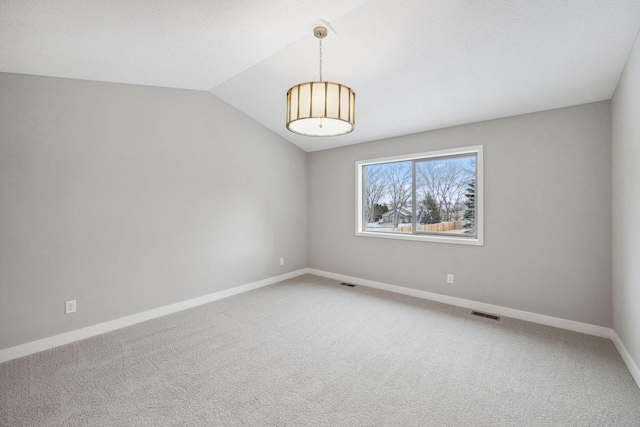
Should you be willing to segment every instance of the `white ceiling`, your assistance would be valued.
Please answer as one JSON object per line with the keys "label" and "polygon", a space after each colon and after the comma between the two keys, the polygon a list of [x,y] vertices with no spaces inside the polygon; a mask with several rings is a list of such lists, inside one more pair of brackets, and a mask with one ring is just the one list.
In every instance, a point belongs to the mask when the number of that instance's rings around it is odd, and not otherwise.
{"label": "white ceiling", "polygon": [[[0,0],[0,71],[7,72],[209,91],[308,152],[455,125],[610,99],[640,26],[640,0],[232,0]],[[349,85],[356,93],[356,130],[348,135],[331,138],[302,137],[288,132],[285,127],[286,91],[295,84],[318,79],[318,43],[311,31],[323,19],[335,29],[323,43],[323,79]]]}

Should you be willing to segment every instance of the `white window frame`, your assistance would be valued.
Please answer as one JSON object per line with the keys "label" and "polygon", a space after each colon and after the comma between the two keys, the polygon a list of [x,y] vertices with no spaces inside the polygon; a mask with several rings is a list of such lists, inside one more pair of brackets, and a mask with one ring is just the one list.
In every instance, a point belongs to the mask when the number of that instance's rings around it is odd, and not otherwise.
{"label": "white window frame", "polygon": [[[358,161],[355,162],[356,208],[355,228],[356,236],[419,241],[469,245],[483,246],[484,229],[483,176],[483,145],[449,149],[407,155],[403,155]],[[467,154],[476,154],[475,220],[476,236],[462,237],[450,235],[424,234],[414,234],[368,231],[364,231],[364,221],[363,210],[364,200],[362,179],[364,166],[383,163],[429,159],[439,157],[447,157]],[[415,199],[415,192],[412,197]],[[415,223],[415,214],[413,221]],[[413,203],[415,211],[415,203]]]}

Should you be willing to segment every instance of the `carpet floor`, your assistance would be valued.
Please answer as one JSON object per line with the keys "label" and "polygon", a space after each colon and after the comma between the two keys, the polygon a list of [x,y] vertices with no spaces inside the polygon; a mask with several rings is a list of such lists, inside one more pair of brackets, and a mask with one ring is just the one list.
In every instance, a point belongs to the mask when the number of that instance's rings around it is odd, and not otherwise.
{"label": "carpet floor", "polygon": [[640,426],[640,391],[610,340],[506,318],[498,321],[471,316],[468,310],[364,287],[347,288],[332,280],[307,275],[185,311],[0,364],[0,426],[478,426]]}

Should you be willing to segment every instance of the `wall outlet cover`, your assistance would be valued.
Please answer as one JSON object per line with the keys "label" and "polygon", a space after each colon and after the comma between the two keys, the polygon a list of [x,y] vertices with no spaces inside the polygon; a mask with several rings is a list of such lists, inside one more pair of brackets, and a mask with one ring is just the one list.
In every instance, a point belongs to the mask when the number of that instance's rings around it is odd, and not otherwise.
{"label": "wall outlet cover", "polygon": [[68,314],[76,312],[76,300],[69,300],[71,301],[66,301],[65,306],[65,314]]}

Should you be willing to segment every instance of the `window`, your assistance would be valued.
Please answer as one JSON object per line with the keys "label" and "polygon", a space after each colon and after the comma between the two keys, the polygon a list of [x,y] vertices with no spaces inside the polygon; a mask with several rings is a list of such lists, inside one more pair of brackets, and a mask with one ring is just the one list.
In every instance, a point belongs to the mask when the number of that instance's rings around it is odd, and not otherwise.
{"label": "window", "polygon": [[356,235],[363,236],[417,240],[475,245],[483,245],[482,145],[456,149],[356,162]]}

